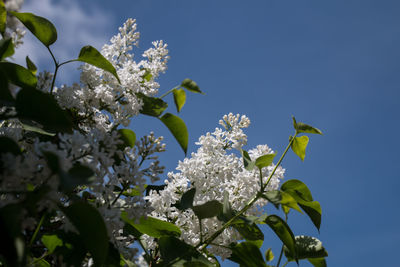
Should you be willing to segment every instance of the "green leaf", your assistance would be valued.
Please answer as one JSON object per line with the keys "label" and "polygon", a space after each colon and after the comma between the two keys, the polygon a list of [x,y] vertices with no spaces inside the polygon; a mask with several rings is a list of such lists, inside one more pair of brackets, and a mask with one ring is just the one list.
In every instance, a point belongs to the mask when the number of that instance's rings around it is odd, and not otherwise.
{"label": "green leaf", "polygon": [[5,153],[10,153],[16,156],[21,154],[21,150],[16,142],[12,139],[5,136],[0,136],[0,145],[1,149],[0,154]]}
{"label": "green leaf", "polygon": [[196,188],[192,188],[184,193],[183,194],[180,201],[174,205],[180,210],[183,211],[185,210],[193,207],[193,200],[196,192]]}
{"label": "green leaf", "polygon": [[186,92],[182,89],[174,89],[173,91],[174,101],[178,112],[180,112],[185,103],[186,99]]}
{"label": "green leaf", "polygon": [[37,16],[31,13],[20,13],[11,11],[10,13],[19,19],[25,26],[27,28],[47,47],[54,43],[57,39],[57,33],[56,29],[52,23],[46,19],[42,17]]}
{"label": "green leaf", "polygon": [[67,172],[69,173],[64,173],[60,174],[60,183],[62,188],[64,192],[70,192],[74,190],[77,186],[90,184],[91,183],[95,180],[95,175],[93,171],[88,167],[80,164],[81,163],[77,163]]}
{"label": "green leaf", "polygon": [[230,220],[231,218],[235,216],[235,212],[232,209],[229,200],[229,193],[226,191],[224,191],[223,206],[222,214],[218,215],[218,219],[223,221],[226,222]]}
{"label": "green leaf", "polygon": [[109,72],[114,75],[114,76],[118,81],[120,84],[120,80],[116,71],[116,70],[112,64],[97,50],[93,47],[88,45],[89,46],[84,46],[81,50],[77,60],[83,62],[87,63],[104,70]]}
{"label": "green leaf", "polygon": [[48,253],[51,254],[52,254],[57,247],[63,245],[63,241],[56,235],[54,234],[52,235],[43,235],[41,239],[42,243],[45,245],[48,250]]}
{"label": "green leaf", "polygon": [[168,113],[164,114],[160,119],[167,127],[173,135],[183,150],[186,156],[187,151],[188,141],[188,132],[185,124],[183,120],[180,118],[172,114]]}
{"label": "green leaf", "polygon": [[3,36],[4,38],[4,35],[6,27],[7,11],[6,9],[3,1],[0,1],[0,32]]}
{"label": "green leaf", "polygon": [[266,199],[276,206],[276,208],[279,208],[279,204],[280,204],[287,207],[292,208],[302,213],[301,208],[297,205],[297,201],[289,194],[283,191],[273,190],[272,191],[268,191],[263,194],[262,197]]}
{"label": "green leaf", "polygon": [[228,259],[230,260],[240,264],[240,266],[250,266],[248,267],[253,266],[261,267],[266,266],[266,263],[265,263],[262,255],[259,249],[254,243],[246,241],[235,245],[232,249],[232,253],[230,258]]}
{"label": "green leaf", "polygon": [[150,116],[159,117],[165,110],[168,106],[168,104],[161,99],[159,98],[153,97],[149,97],[147,96],[142,93],[136,93],[136,96],[142,100],[143,104],[142,108],[140,111],[141,114],[149,115]]}
{"label": "green leaf", "polygon": [[[328,254],[323,246],[321,241],[314,237],[307,236],[301,235],[303,236],[296,236],[295,239],[298,259],[322,258],[328,256]],[[290,261],[294,260],[294,258],[292,254],[285,247],[285,250],[284,250],[286,258]]]}
{"label": "green leaf", "polygon": [[326,261],[325,258],[309,258],[308,261],[312,264],[313,264],[314,267],[327,267]]}
{"label": "green leaf", "polygon": [[7,106],[14,106],[14,102],[15,102],[14,98],[10,92],[9,88],[9,84],[5,75],[5,74],[0,71],[0,105]]}
{"label": "green leaf", "polygon": [[62,110],[52,95],[45,93],[35,89],[27,89],[23,88],[25,89],[20,90],[17,96],[16,101],[16,107],[19,117],[25,119],[30,119],[39,123],[45,127],[45,130],[63,132],[72,133],[72,123],[64,110]]}
{"label": "green leaf", "polygon": [[37,69],[36,65],[32,62],[28,56],[26,56],[26,63],[28,70],[29,70],[33,73],[32,74],[36,75],[37,71]]}
{"label": "green leaf", "polygon": [[127,212],[122,212],[121,216],[122,220],[134,227],[138,231],[143,234],[146,234],[153,237],[158,238],[162,236],[168,235],[173,236],[180,236],[181,234],[180,228],[171,223],[164,221],[148,216],[147,218],[141,217],[139,223],[135,223],[135,221],[128,218]]}
{"label": "green leaf", "polygon": [[35,258],[33,258],[35,263],[34,267],[49,267],[51,266],[50,263],[43,259]]}
{"label": "green leaf", "polygon": [[241,152],[242,156],[245,169],[249,171],[253,170],[255,165],[255,162],[252,161],[247,151],[242,149]]}
{"label": "green leaf", "polygon": [[302,161],[304,161],[304,159],[306,152],[306,148],[309,141],[309,138],[306,136],[303,136],[299,137],[295,137],[291,145],[291,147],[295,154],[299,156]]}
{"label": "green leaf", "polygon": [[297,253],[295,243],[295,239],[293,233],[290,228],[287,224],[283,219],[276,215],[269,215],[265,221],[276,234],[283,243],[288,249],[291,254],[292,256],[293,254],[297,263]]}
{"label": "green leaf", "polygon": [[187,78],[182,81],[181,86],[190,91],[195,93],[199,93],[204,94],[200,89],[196,82],[195,82],[192,80]]}
{"label": "green leaf", "polygon": [[19,65],[13,63],[7,62],[0,62],[0,72],[2,72],[7,78],[9,82],[20,87],[27,87],[36,88],[37,82],[37,78],[27,69]]}
{"label": "green leaf", "polygon": [[292,116],[293,122],[294,127],[297,132],[299,133],[303,133],[318,134],[322,135],[322,132],[318,129],[309,125],[305,124],[301,122],[296,122],[296,120],[294,116]]}
{"label": "green leaf", "polygon": [[256,159],[255,164],[260,170],[264,167],[270,166],[273,162],[273,160],[276,155],[277,154],[267,154],[262,156],[261,156]]}
{"label": "green leaf", "polygon": [[128,129],[119,129],[118,132],[120,136],[120,139],[124,142],[122,143],[124,144],[120,145],[120,149],[124,149],[125,147],[129,147],[133,148],[135,145],[136,139],[136,135],[132,130]]}
{"label": "green leaf", "polygon": [[14,53],[14,46],[11,38],[7,38],[5,39],[1,39],[0,42],[0,61],[1,61],[6,58],[13,55]]}
{"label": "green leaf", "polygon": [[274,255],[271,249],[272,248],[268,248],[268,249],[265,253],[265,258],[267,262],[272,261],[274,259]]}
{"label": "green leaf", "polygon": [[264,235],[262,231],[260,229],[255,223],[243,216],[241,216],[233,222],[232,226],[248,241],[264,240]]}
{"label": "green leaf", "polygon": [[83,242],[85,246],[90,253],[93,258],[95,265],[101,266],[105,261],[107,257],[109,246],[109,240],[106,226],[102,217],[96,208],[87,203],[75,203],[68,207],[64,209],[64,212],[68,218],[78,231]]}
{"label": "green leaf", "polygon": [[298,180],[293,179],[286,182],[281,186],[281,190],[291,195],[310,218],[318,230],[320,229],[321,220],[322,212],[319,202],[313,200],[311,193],[307,186],[302,182]]}
{"label": "green leaf", "polygon": [[27,123],[29,122],[25,121],[24,122],[23,124],[21,121],[22,128],[26,131],[28,131],[38,133],[44,135],[50,136],[54,136],[57,134],[55,133],[49,132],[42,129],[33,125]]}
{"label": "green leaf", "polygon": [[223,206],[219,201],[215,200],[211,200],[201,205],[195,206],[192,207],[193,210],[197,217],[201,220],[207,218],[211,218],[216,216],[223,212]]}

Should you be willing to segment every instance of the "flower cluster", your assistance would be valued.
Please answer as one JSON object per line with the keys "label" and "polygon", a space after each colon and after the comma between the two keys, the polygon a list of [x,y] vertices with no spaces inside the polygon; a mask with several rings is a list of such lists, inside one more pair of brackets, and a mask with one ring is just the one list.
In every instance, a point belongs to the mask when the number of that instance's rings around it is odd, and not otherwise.
{"label": "flower cluster", "polygon": [[[166,185],[165,189],[158,192],[152,191],[148,197],[153,210],[151,216],[168,221],[172,221],[183,230],[182,239],[189,244],[196,245],[200,242],[201,237],[207,238],[220,228],[224,224],[215,217],[202,220],[202,233],[200,229],[199,222],[192,209],[188,209],[183,212],[174,205],[181,199],[182,194],[192,188],[196,189],[193,205],[200,205],[212,200],[223,202],[224,192],[229,192],[229,201],[233,210],[241,210],[245,205],[260,189],[258,169],[250,171],[245,169],[242,158],[234,153],[228,153],[232,148],[239,149],[247,143],[247,137],[242,129],[248,127],[251,121],[245,116],[229,114],[224,116],[220,123],[226,129],[216,128],[214,132],[200,137],[198,143],[199,149],[188,158],[178,164],[177,173],[168,173],[169,179],[165,181]],[[213,241],[213,245],[209,248],[210,252],[225,258],[230,256],[231,250],[225,248],[233,242],[243,239],[237,231],[232,228],[228,228]],[[266,145],[259,145],[248,152],[252,160],[266,154],[273,154],[272,150]],[[279,166],[265,190],[276,190],[285,171]],[[251,209],[247,210],[246,215],[260,215],[263,207],[267,204],[266,200],[260,198]],[[264,184],[276,165],[272,164],[262,169],[262,177]],[[149,245],[155,245],[152,238],[147,238]]]}

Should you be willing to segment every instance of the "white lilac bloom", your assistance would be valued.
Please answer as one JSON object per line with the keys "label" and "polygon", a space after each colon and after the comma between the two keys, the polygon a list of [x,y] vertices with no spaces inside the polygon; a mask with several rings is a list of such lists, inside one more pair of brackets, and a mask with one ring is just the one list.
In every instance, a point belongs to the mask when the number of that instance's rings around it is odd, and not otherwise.
{"label": "white lilac bloom", "polygon": [[[182,194],[192,188],[196,188],[196,192],[193,205],[199,205],[212,200],[223,201],[224,190],[229,193],[229,201],[234,210],[240,210],[260,189],[258,170],[249,171],[244,168],[243,159],[235,153],[227,153],[233,148],[239,149],[247,142],[247,138],[242,129],[248,127],[251,121],[245,116],[229,114],[224,116],[220,123],[225,129],[218,128],[213,132],[200,137],[198,142],[199,148],[190,158],[185,158],[183,162],[178,162],[177,172],[168,174],[169,179],[165,181],[167,186],[160,192],[152,191],[148,198],[154,211],[149,215],[160,219],[174,221],[182,230],[182,237],[184,241],[192,245],[197,245],[200,240],[200,231],[198,219],[190,208],[182,212],[172,205],[181,199]],[[230,250],[223,248],[232,242],[243,239],[239,233],[232,229],[226,229],[213,243],[221,246],[214,245],[209,248],[210,252],[225,258],[230,257]],[[205,238],[211,235],[223,225],[216,217],[202,220],[203,235]],[[266,145],[260,145],[253,149],[249,150],[249,155],[253,160],[262,155],[275,153]],[[284,169],[278,167],[266,189],[271,190],[277,189],[284,173]],[[245,213],[248,215],[261,215],[262,207],[268,203],[261,199],[256,202],[254,206]],[[262,175],[264,183],[276,165],[272,164],[262,169]],[[150,246],[154,246],[152,239],[147,239]]]}

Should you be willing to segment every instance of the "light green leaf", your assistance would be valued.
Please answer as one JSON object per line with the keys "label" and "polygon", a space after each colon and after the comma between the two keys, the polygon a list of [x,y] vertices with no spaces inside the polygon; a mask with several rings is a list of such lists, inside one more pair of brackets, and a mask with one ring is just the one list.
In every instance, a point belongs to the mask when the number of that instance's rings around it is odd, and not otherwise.
{"label": "light green leaf", "polygon": [[265,267],[266,265],[264,261],[263,257],[258,247],[254,243],[245,241],[235,245],[232,249],[232,253],[229,259],[230,260],[240,264],[240,266],[249,266]]}
{"label": "light green leaf", "polygon": [[4,37],[4,35],[6,27],[7,12],[3,1],[0,1],[0,32],[3,37]]}
{"label": "light green leaf", "polygon": [[291,147],[295,154],[299,156],[302,161],[304,161],[304,159],[306,152],[306,148],[309,141],[309,138],[306,136],[303,136],[299,137],[295,137],[291,145]]}
{"label": "light green leaf", "polygon": [[266,199],[276,206],[276,208],[279,208],[279,204],[280,204],[289,208],[292,208],[302,213],[301,208],[297,205],[297,201],[289,194],[283,191],[273,190],[264,193],[262,197]]}
{"label": "light green leaf", "polygon": [[128,129],[119,129],[118,132],[120,136],[120,139],[124,142],[122,143],[124,144],[120,145],[120,148],[130,147],[133,148],[135,145],[136,139],[136,135],[132,130]]}
{"label": "light green leaf", "polygon": [[79,202],[80,203],[75,203],[64,209],[64,212],[68,218],[78,231],[83,242],[86,248],[90,253],[93,258],[94,262],[97,266],[102,266],[105,261],[107,257],[109,246],[109,239],[106,226],[102,217],[96,208],[87,203]]}
{"label": "light green leaf", "polygon": [[42,17],[37,16],[31,13],[20,13],[11,11],[10,13],[19,19],[25,26],[27,28],[47,47],[54,43],[57,39],[57,33],[56,29],[52,23],[46,19]]}
{"label": "light green leaf", "polygon": [[120,84],[120,80],[116,71],[116,70],[112,64],[97,50],[93,47],[88,45],[89,46],[84,46],[81,50],[77,60],[83,62],[87,63],[104,70],[109,72],[114,75],[114,76],[118,81]]}
{"label": "light green leaf", "polygon": [[41,239],[42,243],[45,245],[48,250],[48,253],[51,254],[52,254],[57,247],[63,245],[63,241],[56,235],[52,234],[54,235],[43,235]]}
{"label": "light green leaf", "polygon": [[0,72],[1,72],[6,76],[10,83],[22,87],[27,87],[36,88],[37,80],[37,78],[27,69],[19,65],[13,63],[7,62],[0,62]]}
{"label": "light green leaf", "polygon": [[180,118],[172,114],[168,113],[164,114],[160,119],[167,127],[173,135],[183,150],[186,156],[188,144],[188,133],[187,128],[183,120]]}
{"label": "light green leaf", "polygon": [[182,81],[181,86],[190,91],[195,93],[199,93],[204,94],[200,89],[196,82],[195,82],[192,80],[187,78]]}
{"label": "light green leaf", "polygon": [[290,228],[287,224],[283,219],[276,215],[269,215],[265,221],[271,228],[276,234],[283,243],[288,249],[291,254],[292,256],[293,254],[297,263],[297,253],[295,243],[295,239],[293,233]]}
{"label": "light green leaf", "polygon": [[173,91],[174,101],[178,112],[180,112],[185,103],[186,99],[186,92],[182,89],[174,89]]}
{"label": "light green leaf", "polygon": [[171,223],[164,221],[148,216],[147,218],[141,217],[139,223],[135,223],[135,221],[128,218],[127,212],[122,212],[121,216],[122,220],[134,227],[138,231],[143,234],[146,234],[153,237],[158,238],[162,236],[168,235],[173,236],[180,236],[181,234],[180,228]]}
{"label": "light green leaf", "polygon": [[1,61],[6,58],[12,56],[14,53],[14,46],[11,38],[7,38],[5,39],[1,39],[0,42],[0,61]]}
{"label": "light green leaf", "polygon": [[261,156],[256,159],[255,164],[260,170],[264,167],[266,167],[272,164],[273,162],[273,160],[276,155],[277,154],[268,154]]}
{"label": "light green leaf", "polygon": [[[321,241],[314,237],[301,235],[303,236],[297,236],[295,237],[297,252],[298,259],[323,258],[328,256],[328,254],[323,246]],[[285,250],[284,250],[286,258],[290,261],[294,260],[294,259],[293,255],[289,252],[287,248],[285,246]]]}
{"label": "light green leaf", "polygon": [[295,199],[299,198],[304,201],[313,201],[313,198],[311,192],[308,188],[302,181],[296,179],[292,179],[287,181],[281,185],[281,190],[288,193],[293,194],[295,195]]}
{"label": "light green leaf", "polygon": [[20,90],[16,98],[16,108],[18,113],[18,117],[22,119],[29,119],[37,122],[44,126],[44,130],[52,132],[55,131],[63,132],[72,133],[72,123],[70,119],[64,110],[62,110],[52,95],[45,93],[35,89],[27,89],[23,88],[25,89]]}
{"label": "light green leaf", "polygon": [[314,267],[327,267],[326,261],[325,258],[309,258],[308,261],[312,264],[313,264]]}
{"label": "light green leaf", "polygon": [[268,248],[268,249],[265,253],[265,258],[267,262],[269,262],[273,260],[274,259],[274,255],[271,249],[272,248]]}
{"label": "light green leaf", "polygon": [[294,116],[292,116],[293,122],[294,127],[297,132],[299,133],[303,133],[318,134],[322,135],[322,132],[318,129],[312,126],[305,124],[301,122],[297,122]]}
{"label": "light green leaf", "polygon": [[201,219],[214,217],[220,214],[223,210],[223,206],[219,201],[215,200],[211,200],[201,205],[195,206],[192,207],[193,210],[197,217],[201,220]]}
{"label": "light green leaf", "polygon": [[22,123],[21,121],[22,128],[26,131],[35,132],[44,135],[50,136],[54,136],[57,134],[55,133],[49,132],[44,130],[40,128],[27,123],[27,122]]}
{"label": "light green leaf", "polygon": [[241,152],[242,156],[245,169],[249,171],[253,170],[255,165],[255,162],[251,160],[251,159],[247,151],[242,149],[241,148]]}
{"label": "light green leaf", "polygon": [[32,62],[28,56],[26,56],[26,62],[28,70],[29,70],[33,73],[32,74],[36,75],[37,71],[37,69],[36,65]]}
{"label": "light green leaf", "polygon": [[149,115],[150,116],[159,117],[165,110],[168,106],[168,104],[161,99],[159,98],[153,97],[149,97],[145,95],[142,93],[136,93],[136,96],[141,99],[143,103],[142,108],[140,111],[141,114]]}

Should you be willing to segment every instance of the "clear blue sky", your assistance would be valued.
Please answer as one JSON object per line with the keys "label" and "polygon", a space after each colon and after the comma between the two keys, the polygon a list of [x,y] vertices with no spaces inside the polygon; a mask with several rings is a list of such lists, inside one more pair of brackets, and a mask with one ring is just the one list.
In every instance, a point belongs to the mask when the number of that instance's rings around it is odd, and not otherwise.
{"label": "clear blue sky", "polygon": [[[190,135],[190,152],[197,149],[194,143],[200,135],[215,128],[220,117],[229,112],[247,114],[253,123],[248,131],[249,148],[266,143],[279,152],[283,152],[292,131],[291,116],[322,129],[325,136],[312,136],[304,163],[291,153],[282,164],[287,170],[286,178],[301,179],[309,186],[315,199],[321,202],[323,213],[321,235],[314,229],[306,216],[294,216],[288,220],[295,234],[313,235],[321,239],[329,253],[328,266],[395,266],[398,245],[400,238],[399,194],[400,176],[399,152],[400,112],[400,2],[396,0],[342,0],[328,1],[306,0],[263,0],[257,1],[217,0],[190,1],[186,0],[128,0],[108,1],[98,0],[72,1],[26,0],[26,9],[49,18],[57,25],[61,42],[55,49],[57,53],[72,57],[78,54],[80,47],[73,44],[81,39],[99,48],[116,32],[118,27],[129,17],[136,18],[141,36],[139,52],[148,48],[152,40],[163,39],[168,43],[171,57],[168,71],[160,80],[162,93],[170,89],[188,76],[197,82],[206,95],[189,95],[181,115],[187,124]],[[132,128],[140,135],[152,130],[165,137],[168,149],[162,159],[171,171],[184,156],[171,136],[157,120],[147,117],[133,121]],[[265,248],[270,244],[278,255],[277,241],[272,232],[265,230]],[[60,80],[69,82],[72,76],[68,71]],[[37,56],[37,60],[44,68],[48,62]],[[37,53],[45,53],[38,48]],[[310,266],[305,262],[300,266]],[[223,266],[232,266],[225,262]]]}

